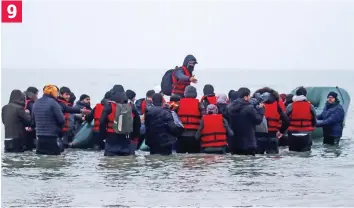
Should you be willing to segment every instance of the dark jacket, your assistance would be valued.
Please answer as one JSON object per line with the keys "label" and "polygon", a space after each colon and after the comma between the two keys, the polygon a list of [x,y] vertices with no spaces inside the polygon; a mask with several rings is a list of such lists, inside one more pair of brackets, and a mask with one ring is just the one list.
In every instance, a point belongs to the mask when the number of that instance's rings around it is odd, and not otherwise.
{"label": "dark jacket", "polygon": [[319,127],[323,127],[323,136],[326,137],[331,136],[338,137],[342,137],[343,125],[345,114],[344,110],[341,104],[340,104],[338,100],[336,103],[331,104],[327,102],[325,108],[324,108],[322,113],[316,118],[318,119],[317,126]]}
{"label": "dark jacket", "polygon": [[169,110],[160,106],[152,106],[147,110],[145,115],[146,139],[146,144],[151,147],[164,147],[169,145],[173,145],[176,141],[176,136],[178,133],[178,129],[175,123],[171,113]]}
{"label": "dark jacket", "polygon": [[60,100],[64,100],[63,98],[59,97],[58,96],[58,101],[57,101],[59,104],[61,108],[63,113],[78,114],[82,113],[81,112],[81,109],[79,108],[72,107],[64,104],[63,102],[59,102]]}
{"label": "dark jacket", "polygon": [[[226,130],[228,138],[229,137],[234,135],[234,134],[228,123],[226,119],[224,117],[223,122],[224,126]],[[204,127],[204,123],[202,119],[200,122],[200,127],[195,136],[197,138],[195,139],[200,139],[202,134],[203,133],[201,133]]]}
{"label": "dark jacket", "polygon": [[241,98],[232,102],[228,107],[229,120],[229,124],[234,133],[234,136],[230,137],[229,142],[230,142],[229,146],[231,151],[240,150],[246,150],[252,148],[256,148],[257,144],[255,136],[255,127],[262,122],[264,114],[264,108],[259,109],[249,102]]}
{"label": "dark jacket", "polygon": [[228,104],[226,103],[217,103],[216,105],[218,108],[218,114],[222,114],[224,119],[228,120],[228,116],[227,107]]}
{"label": "dark jacket", "polygon": [[[83,123],[82,116],[81,114],[74,114],[70,115],[70,122],[69,127],[70,131],[73,131],[73,135],[75,135],[78,131]],[[92,109],[89,103],[85,103],[78,101],[77,101],[74,107],[74,108],[83,109],[85,108],[91,110],[92,112]]]}
{"label": "dark jacket", "polygon": [[58,103],[58,101],[50,95],[44,94],[42,98],[38,99],[35,103],[33,107],[33,111],[32,116],[36,124],[36,132],[37,136],[54,136],[58,137],[61,133],[61,129],[65,122],[64,117],[62,110],[62,109]]}
{"label": "dark jacket", "polygon": [[31,122],[31,117],[29,113],[26,113],[24,108],[25,106],[25,95],[19,90],[15,90],[11,92],[9,103],[2,108],[2,121],[5,127],[5,138],[15,138],[24,139],[26,135],[25,128],[26,126],[30,126]]}
{"label": "dark jacket", "polygon": [[[312,126],[315,127],[316,127],[317,121],[316,117],[317,119],[316,111],[313,105],[311,105],[312,122]],[[307,98],[305,96],[301,95],[299,96],[293,96],[293,102],[296,102],[307,101]],[[289,118],[290,122],[291,120],[291,116],[293,107],[292,109],[292,107],[293,103],[291,103],[287,106],[286,110],[286,114]],[[301,133],[311,133],[309,132],[298,132]]]}
{"label": "dark jacket", "polygon": [[27,100],[27,104],[26,109],[28,109],[31,113],[33,108],[34,103],[35,102],[31,100]]}

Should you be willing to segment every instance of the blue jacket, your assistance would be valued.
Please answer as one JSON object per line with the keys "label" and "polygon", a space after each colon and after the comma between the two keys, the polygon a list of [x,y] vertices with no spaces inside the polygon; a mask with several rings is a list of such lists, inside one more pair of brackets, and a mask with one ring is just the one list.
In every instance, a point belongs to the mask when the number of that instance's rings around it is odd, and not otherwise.
{"label": "blue jacket", "polygon": [[34,120],[36,124],[36,135],[39,136],[54,136],[58,137],[61,133],[61,129],[65,122],[63,113],[61,108],[57,101],[52,96],[44,94],[42,98],[39,99],[34,103],[32,111],[32,115]]}
{"label": "blue jacket", "polygon": [[326,103],[326,105],[322,113],[316,118],[318,119],[317,126],[319,127],[323,127],[323,136],[325,137],[327,136],[342,137],[343,125],[345,114],[343,107],[338,102],[333,104]]}
{"label": "blue jacket", "polygon": [[151,147],[164,147],[169,145],[173,145],[177,140],[178,128],[174,121],[173,117],[169,109],[164,108],[160,106],[153,106],[147,109],[145,116],[146,138],[146,144]]}

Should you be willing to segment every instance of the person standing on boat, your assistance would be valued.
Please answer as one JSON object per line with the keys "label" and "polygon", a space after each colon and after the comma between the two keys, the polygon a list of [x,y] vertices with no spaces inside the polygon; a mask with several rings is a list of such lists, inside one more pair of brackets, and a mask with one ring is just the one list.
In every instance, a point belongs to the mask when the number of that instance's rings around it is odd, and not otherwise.
{"label": "person standing on boat", "polygon": [[323,143],[325,144],[329,144],[333,145],[335,144],[339,144],[339,141],[342,135],[344,118],[345,116],[344,110],[338,99],[338,94],[334,92],[330,92],[327,97],[327,101],[322,113],[321,114],[317,116],[318,121],[317,122],[317,127],[322,127],[323,129],[323,138],[324,136]]}

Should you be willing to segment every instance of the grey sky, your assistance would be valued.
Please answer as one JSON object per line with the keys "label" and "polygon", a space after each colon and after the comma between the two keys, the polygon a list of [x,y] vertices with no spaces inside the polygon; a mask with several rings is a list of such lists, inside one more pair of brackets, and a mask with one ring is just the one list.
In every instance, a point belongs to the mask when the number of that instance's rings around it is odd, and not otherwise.
{"label": "grey sky", "polygon": [[45,69],[58,68],[146,68],[155,69],[168,68],[181,64],[185,55],[192,53],[197,57],[199,64],[198,69],[209,68],[291,69],[354,69],[354,1],[275,1],[179,1],[105,1],[101,0],[89,1],[24,1],[23,24],[2,24],[2,68],[41,68]]}

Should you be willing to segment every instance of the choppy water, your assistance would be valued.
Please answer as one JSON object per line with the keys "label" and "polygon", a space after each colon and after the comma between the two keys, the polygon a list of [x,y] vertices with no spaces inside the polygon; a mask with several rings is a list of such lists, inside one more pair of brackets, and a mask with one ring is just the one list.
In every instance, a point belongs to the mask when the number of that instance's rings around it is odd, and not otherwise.
{"label": "choppy water", "polygon": [[[319,141],[314,143],[313,150],[309,153],[293,153],[281,148],[281,154],[274,156],[251,156],[211,155],[198,154],[194,155],[151,156],[144,152],[137,152],[136,156],[109,158],[103,157],[103,152],[96,152],[77,150],[69,150],[60,156],[38,156],[33,153],[17,154],[2,154],[2,207],[59,207],[64,206],[77,207],[81,206],[90,207],[145,206],[274,206],[354,206],[354,143],[352,139],[354,134],[353,103],[348,116],[343,139],[338,147],[325,146]],[[352,82],[353,72],[299,72],[295,71],[285,72],[245,71],[241,72],[226,70],[221,73],[205,71],[200,72],[198,88],[200,91],[203,85],[209,82],[216,85],[216,92],[225,91],[242,86],[249,86],[252,90],[265,85],[287,92],[299,85],[338,85],[346,89],[353,98],[354,86]],[[2,106],[7,102],[10,91],[14,88],[24,89],[30,84],[37,83],[38,88],[47,82],[65,83],[77,93],[89,93],[95,101],[100,99],[104,91],[117,83],[127,84],[134,75],[121,72],[100,73],[96,76],[86,77],[87,85],[81,85],[71,77],[66,83],[63,73],[53,77],[51,72],[43,72],[39,77],[34,70],[29,79],[17,80],[12,79],[18,72],[4,70],[2,74]],[[153,86],[158,84],[160,72],[145,74],[136,81],[141,84],[147,76]],[[146,90],[140,85],[128,84],[141,95]],[[284,73],[284,79],[279,80],[274,74]],[[143,73],[137,70],[136,74]]]}

